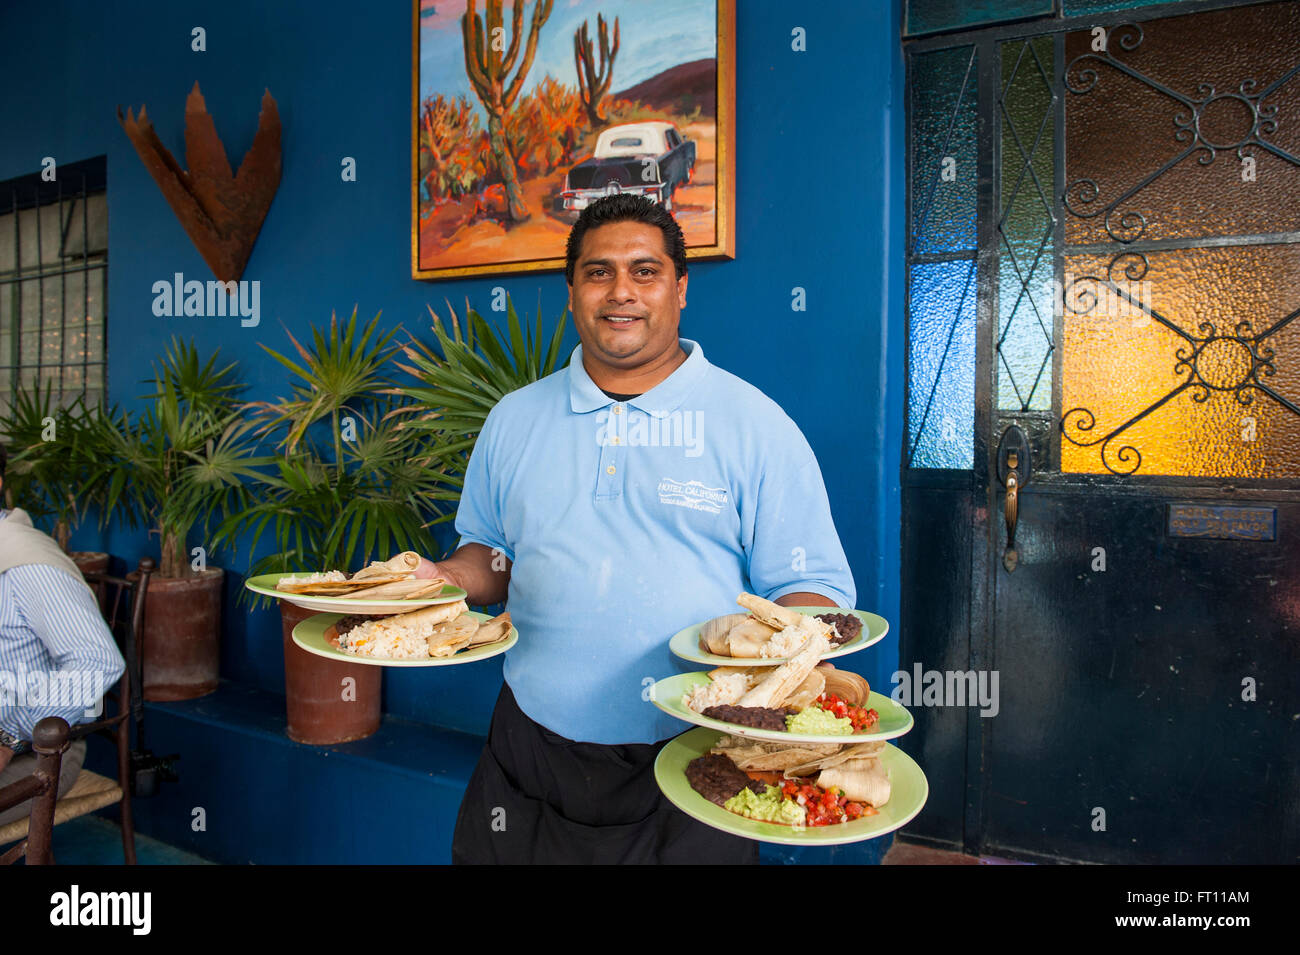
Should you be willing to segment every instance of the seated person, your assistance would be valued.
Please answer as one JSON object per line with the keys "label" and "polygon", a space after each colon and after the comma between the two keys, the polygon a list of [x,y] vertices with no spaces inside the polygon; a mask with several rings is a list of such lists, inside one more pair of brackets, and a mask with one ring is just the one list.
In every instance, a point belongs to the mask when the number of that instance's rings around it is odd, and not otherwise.
{"label": "seated person", "polygon": [[[30,751],[33,726],[47,716],[60,716],[71,725],[96,720],[102,712],[102,694],[117,683],[125,669],[125,662],[100,612],[96,598],[76,566],[51,537],[34,528],[27,514],[20,507],[9,511],[0,506],[0,789],[35,772],[36,758]],[[58,791],[60,798],[73,786],[85,757],[86,742],[78,739],[63,755]],[[0,813],[0,826],[29,815],[31,800]],[[2,496],[7,453],[0,444],[0,492]]]}

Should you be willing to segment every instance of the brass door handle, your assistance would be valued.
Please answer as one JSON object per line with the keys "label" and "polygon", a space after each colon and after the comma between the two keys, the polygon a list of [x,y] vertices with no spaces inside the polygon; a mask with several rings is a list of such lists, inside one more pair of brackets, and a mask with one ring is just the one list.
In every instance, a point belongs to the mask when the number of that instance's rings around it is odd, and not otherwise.
{"label": "brass door handle", "polygon": [[1000,440],[996,455],[996,477],[1005,485],[1004,514],[1007,534],[1003,560],[1004,566],[1008,572],[1014,571],[1018,565],[1019,559],[1016,543],[1020,492],[1031,481],[1032,447],[1027,434],[1020,426],[1010,425],[1004,432]]}
{"label": "brass door handle", "polygon": [[1005,520],[1007,531],[1007,547],[1004,557],[1004,564],[1009,571],[1014,570],[1018,557],[1015,547],[1015,537],[1018,518],[1018,496],[1019,484],[1016,469],[1018,465],[1018,454],[1013,451],[1008,454],[1007,463],[1010,471],[1006,479]]}

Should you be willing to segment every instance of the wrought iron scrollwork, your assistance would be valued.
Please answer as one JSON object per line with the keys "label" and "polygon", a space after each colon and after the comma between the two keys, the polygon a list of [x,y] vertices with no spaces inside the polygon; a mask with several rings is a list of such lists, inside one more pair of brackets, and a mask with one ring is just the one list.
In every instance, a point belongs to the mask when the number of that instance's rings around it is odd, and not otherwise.
{"label": "wrought iron scrollwork", "polygon": [[1214,392],[1231,393],[1239,404],[1249,407],[1254,403],[1256,393],[1263,394],[1298,415],[1300,407],[1264,382],[1276,374],[1275,352],[1267,341],[1300,316],[1300,307],[1257,334],[1250,320],[1238,321],[1230,331],[1221,332],[1212,321],[1200,321],[1195,335],[1160,313],[1140,296],[1136,298],[1116,280],[1116,273],[1123,262],[1122,275],[1128,281],[1139,281],[1146,276],[1150,265],[1145,254],[1125,250],[1112,258],[1105,278],[1084,275],[1066,285],[1064,307],[1078,315],[1088,314],[1099,302],[1097,290],[1104,287],[1183,339],[1175,351],[1174,375],[1183,377],[1176,387],[1151,405],[1100,437],[1089,440],[1084,437],[1096,429],[1096,417],[1090,409],[1075,406],[1062,416],[1060,427],[1064,438],[1079,447],[1099,446],[1104,466],[1115,475],[1131,475],[1141,467],[1142,453],[1132,445],[1121,445],[1114,457],[1120,466],[1111,463],[1111,446],[1119,436],[1187,390],[1195,403],[1206,403]]}
{"label": "wrought iron scrollwork", "polygon": [[[1090,177],[1074,180],[1065,187],[1062,197],[1065,210],[1082,220],[1101,216],[1104,228],[1113,241],[1128,244],[1144,237],[1148,223],[1144,213],[1120,208],[1162,175],[1195,154],[1198,165],[1212,165],[1219,151],[1235,150],[1239,160],[1253,155],[1257,147],[1300,167],[1300,158],[1263,137],[1277,131],[1277,104],[1262,102],[1300,71],[1300,63],[1260,90],[1256,78],[1243,79],[1234,92],[1219,93],[1211,83],[1198,84],[1195,96],[1188,96],[1152,78],[1116,57],[1112,50],[1132,51],[1140,45],[1144,36],[1139,24],[1124,24],[1113,29],[1107,37],[1104,52],[1091,52],[1078,56],[1066,66],[1063,76],[1065,90],[1076,95],[1087,95],[1097,87],[1101,77],[1095,65],[1105,65],[1172,99],[1183,108],[1173,115],[1174,140],[1187,147],[1112,200],[1102,203],[1100,185]],[[1229,102],[1240,104],[1249,114],[1249,125],[1242,124],[1243,133],[1231,141],[1212,141],[1201,127],[1207,111]]]}

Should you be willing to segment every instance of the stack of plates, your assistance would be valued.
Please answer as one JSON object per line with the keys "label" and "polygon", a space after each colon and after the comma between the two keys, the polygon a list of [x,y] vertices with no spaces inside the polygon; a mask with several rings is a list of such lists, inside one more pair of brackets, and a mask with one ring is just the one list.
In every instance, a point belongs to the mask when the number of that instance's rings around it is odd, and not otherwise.
{"label": "stack of plates", "polygon": [[[705,717],[684,705],[683,696],[697,686],[711,681],[706,671],[676,675],[654,683],[650,699],[661,711],[698,727],[668,742],[655,761],[655,778],[662,792],[676,807],[704,824],[746,838],[789,845],[824,846],[868,840],[902,827],[919,813],[928,798],[928,783],[919,766],[901,749],[888,744],[879,757],[891,783],[890,799],[876,814],[840,824],[799,828],[746,818],[705,799],[691,787],[684,772],[689,761],[706,754],[725,734],[786,743],[851,743],[898,738],[915,725],[911,713],[891,698],[872,691],[867,706],[876,709],[880,718],[874,730],[849,736],[807,734],[758,729]],[[711,666],[775,666],[785,663],[787,658],[736,658],[719,656],[702,651],[699,636],[703,623],[682,630],[670,640],[670,648],[677,657]],[[882,640],[889,624],[877,614],[852,610],[864,623],[859,637],[822,655],[825,661],[863,650]],[[806,614],[842,612],[823,607],[792,607]]]}

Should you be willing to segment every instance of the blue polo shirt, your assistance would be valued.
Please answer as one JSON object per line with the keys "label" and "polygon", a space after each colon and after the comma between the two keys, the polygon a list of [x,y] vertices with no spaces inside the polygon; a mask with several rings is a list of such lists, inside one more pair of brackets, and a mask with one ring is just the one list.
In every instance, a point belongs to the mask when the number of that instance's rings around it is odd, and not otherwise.
{"label": "blue polo shirt", "polygon": [[524,713],[553,732],[573,740],[606,744],[651,743],[681,733],[686,727],[647,702],[649,682],[695,667],[670,655],[667,643],[675,631],[739,608],[734,599],[744,590],[772,599],[800,590],[822,594],[846,609],[855,606],[855,585],[832,519],[820,468],[803,434],[779,406],[753,386],[709,363],[697,342],[680,339],[689,356],[668,378],[639,397],[620,403],[603,394],[584,369],[579,345],[566,368],[504,397],[489,414],[468,465],[456,522],[461,544],[476,542],[501,551],[513,562],[507,606],[521,637],[505,657],[504,676]]}

